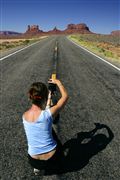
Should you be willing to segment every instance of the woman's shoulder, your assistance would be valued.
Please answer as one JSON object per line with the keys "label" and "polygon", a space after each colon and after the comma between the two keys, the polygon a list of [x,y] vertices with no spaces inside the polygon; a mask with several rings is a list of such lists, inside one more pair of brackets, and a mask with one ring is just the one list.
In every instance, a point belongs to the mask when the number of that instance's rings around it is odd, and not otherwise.
{"label": "woman's shoulder", "polygon": [[28,110],[23,113],[23,116],[26,117],[30,116],[31,114],[31,112],[29,108]]}
{"label": "woman's shoulder", "polygon": [[39,115],[40,117],[41,111],[33,111],[29,109],[29,111],[28,109],[25,113],[24,111],[23,117],[26,121],[33,122],[37,121],[35,120],[38,119]]}

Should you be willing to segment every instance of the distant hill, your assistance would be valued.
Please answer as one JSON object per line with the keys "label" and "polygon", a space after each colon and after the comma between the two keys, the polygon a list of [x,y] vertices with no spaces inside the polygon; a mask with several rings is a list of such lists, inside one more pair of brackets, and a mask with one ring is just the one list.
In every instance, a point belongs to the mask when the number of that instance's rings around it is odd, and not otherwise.
{"label": "distant hill", "polygon": [[21,35],[22,33],[15,32],[11,31],[0,31],[0,35],[5,35],[6,36],[11,35],[15,36],[16,35]]}
{"label": "distant hill", "polygon": [[113,31],[112,30],[111,35],[115,35],[120,36],[120,30],[115,30],[117,31]]}

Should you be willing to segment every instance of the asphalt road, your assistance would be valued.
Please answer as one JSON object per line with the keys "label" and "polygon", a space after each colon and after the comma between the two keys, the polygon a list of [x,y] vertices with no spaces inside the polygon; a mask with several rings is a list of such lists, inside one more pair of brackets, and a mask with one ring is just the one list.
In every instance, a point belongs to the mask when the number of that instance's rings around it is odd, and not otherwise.
{"label": "asphalt road", "polygon": [[[0,135],[0,180],[20,180],[24,179],[29,180],[35,180],[39,179],[44,180],[111,180],[120,180],[120,99],[120,72],[92,55],[71,43],[65,36],[54,36],[43,40],[39,43],[22,51],[7,58],[0,62],[1,76],[1,108]],[[27,158],[27,145],[21,117],[24,111],[28,108],[29,104],[27,96],[27,91],[31,83],[35,81],[41,81],[46,83],[52,71],[53,65],[53,52],[56,40],[58,41],[58,57],[57,74],[59,78],[63,83],[68,91],[69,97],[68,103],[61,113],[59,122],[55,126],[58,136],[62,143],[65,151],[68,162],[67,166],[63,168],[62,174],[57,174],[35,177],[33,174],[33,170],[28,163]],[[95,130],[95,123],[105,124],[103,125],[97,125]]]}

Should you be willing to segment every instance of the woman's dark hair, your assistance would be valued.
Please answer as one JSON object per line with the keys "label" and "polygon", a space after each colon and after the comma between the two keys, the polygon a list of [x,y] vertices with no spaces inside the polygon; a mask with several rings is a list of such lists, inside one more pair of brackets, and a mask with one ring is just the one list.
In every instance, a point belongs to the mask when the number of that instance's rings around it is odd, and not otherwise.
{"label": "woman's dark hair", "polygon": [[44,83],[40,82],[36,82],[32,84],[30,88],[28,94],[29,92],[29,98],[31,99],[32,103],[36,105],[42,109],[45,109],[46,104],[48,97],[48,89],[47,87]]}

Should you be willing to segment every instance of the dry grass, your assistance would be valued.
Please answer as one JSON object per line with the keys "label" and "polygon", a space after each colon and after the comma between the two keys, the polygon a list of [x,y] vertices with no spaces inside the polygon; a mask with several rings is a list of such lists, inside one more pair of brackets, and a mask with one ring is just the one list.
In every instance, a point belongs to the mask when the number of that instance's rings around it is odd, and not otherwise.
{"label": "dry grass", "polygon": [[8,51],[6,50],[10,49],[20,46],[24,46],[38,41],[42,39],[47,38],[47,36],[43,36],[36,38],[32,38],[24,39],[26,38],[20,39],[0,39],[0,51],[4,52],[2,51]]}
{"label": "dry grass", "polygon": [[14,42],[25,41],[27,39],[0,39],[0,43],[8,42],[11,43],[9,42]]}
{"label": "dry grass", "polygon": [[93,34],[89,35],[73,35],[69,36],[69,38],[76,42],[82,46],[83,46],[96,54],[104,58],[113,61],[111,62],[116,62],[120,64],[120,37],[109,35],[100,35]]}

